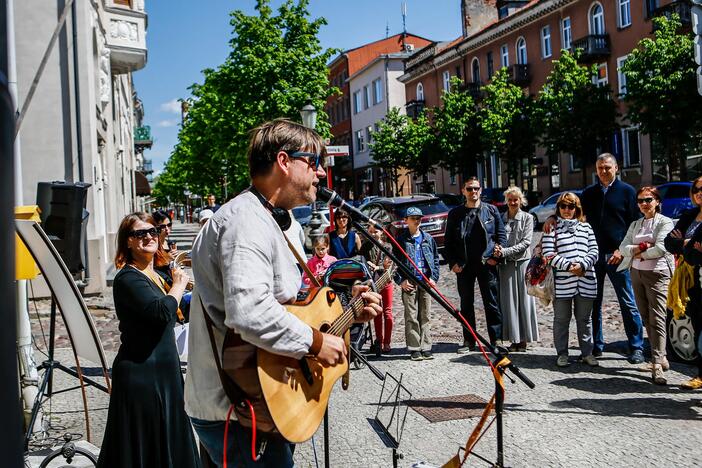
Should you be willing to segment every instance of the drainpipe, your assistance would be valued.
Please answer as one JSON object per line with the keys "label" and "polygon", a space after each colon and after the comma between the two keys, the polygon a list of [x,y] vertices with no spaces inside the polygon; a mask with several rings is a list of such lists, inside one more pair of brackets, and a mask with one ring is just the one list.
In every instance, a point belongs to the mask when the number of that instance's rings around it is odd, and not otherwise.
{"label": "drainpipe", "polygon": [[[38,393],[38,375],[32,342],[31,322],[29,316],[27,290],[27,280],[17,280],[16,285],[17,317],[17,354],[25,425],[30,422],[32,407]],[[17,81],[14,6],[14,0],[7,0],[7,37],[8,59],[8,85],[15,111],[19,110],[19,101]],[[15,206],[23,205],[23,191],[21,161],[20,133],[16,134],[14,142],[14,175],[15,187],[14,192]],[[41,411],[36,419],[34,430],[40,430],[42,418]]]}

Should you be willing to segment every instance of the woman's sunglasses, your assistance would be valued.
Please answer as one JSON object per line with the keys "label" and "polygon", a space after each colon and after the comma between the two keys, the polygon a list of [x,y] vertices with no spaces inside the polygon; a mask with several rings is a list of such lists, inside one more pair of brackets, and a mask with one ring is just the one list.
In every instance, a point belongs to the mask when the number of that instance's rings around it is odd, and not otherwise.
{"label": "woman's sunglasses", "polygon": [[702,191],[702,187],[698,186],[692,186],[691,189],[691,194],[696,194]]}
{"label": "woman's sunglasses", "polygon": [[645,204],[643,203],[649,204],[653,202],[655,198],[651,197],[646,197],[644,198],[637,198],[637,203],[640,204]]}
{"label": "woman's sunglasses", "polygon": [[134,237],[139,239],[143,239],[148,235],[149,235],[153,238],[157,237],[158,236],[158,232],[157,228],[153,227],[152,228],[146,229],[135,230],[131,231],[128,235],[130,237]]}
{"label": "woman's sunglasses", "polygon": [[156,226],[156,228],[159,233],[163,231],[168,228],[170,229],[172,225],[172,223],[167,223],[169,224],[163,224]]}
{"label": "woman's sunglasses", "polygon": [[577,207],[576,206],[575,204],[565,203],[560,203],[559,205],[558,203],[558,208],[563,209],[573,210]]}

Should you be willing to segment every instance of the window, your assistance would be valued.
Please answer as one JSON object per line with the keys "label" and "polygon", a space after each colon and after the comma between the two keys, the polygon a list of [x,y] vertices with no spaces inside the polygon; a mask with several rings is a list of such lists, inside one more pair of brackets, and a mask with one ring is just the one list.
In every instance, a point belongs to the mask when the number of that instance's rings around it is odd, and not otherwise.
{"label": "window", "polygon": [[363,101],[364,105],[364,109],[368,109],[371,105],[371,98],[369,85],[367,85],[363,87],[363,96],[364,100]]}
{"label": "window", "polygon": [[417,84],[416,89],[416,100],[421,101],[425,100],[424,99],[424,95],[423,86],[421,82]]}
{"label": "window", "polygon": [[450,72],[447,70],[443,72],[442,76],[443,86],[443,90],[447,92],[451,91],[450,90]]}
{"label": "window", "polygon": [[457,176],[455,173],[451,173],[453,174],[450,174],[450,185],[456,185],[457,183]]}
{"label": "window", "polygon": [[525,38],[521,37],[517,40],[516,47],[516,60],[517,64],[527,64],[527,51]]}
{"label": "window", "polygon": [[505,44],[501,46],[500,51],[501,57],[501,61],[500,63],[501,67],[508,67],[509,65],[509,61],[508,46],[509,45]]}
{"label": "window", "polygon": [[550,26],[546,26],[541,29],[541,44],[542,58],[546,58],[551,57],[552,53],[551,39],[551,35]]}
{"label": "window", "polygon": [[373,103],[374,105],[382,102],[383,101],[382,92],[382,83],[380,78],[379,78],[373,81]]}
{"label": "window", "polygon": [[353,93],[354,110],[354,114],[357,114],[361,111],[362,107],[361,96],[361,92],[360,90]]}
{"label": "window", "polygon": [[571,21],[569,17],[568,17],[561,20],[562,49],[569,50],[571,47],[572,38],[571,31]]}
{"label": "window", "polygon": [[604,86],[608,84],[607,62],[604,62],[597,65],[596,73],[598,74],[593,78],[593,82],[599,86]]}
{"label": "window", "polygon": [[578,158],[574,157],[574,155],[570,154],[569,157],[569,162],[570,172],[578,171],[582,169],[582,161]]}
{"label": "window", "polygon": [[488,51],[486,59],[487,63],[487,69],[488,79],[491,79],[494,73],[493,53]]}
{"label": "window", "polygon": [[368,126],[365,130],[365,140],[370,144],[372,140],[373,128],[372,126]]}
{"label": "window", "polygon": [[617,58],[617,65],[618,87],[618,92],[620,96],[626,95],[626,76],[623,71],[622,68],[628,57],[629,56],[625,56]]}
{"label": "window", "polygon": [[646,12],[647,18],[651,18],[659,7],[659,0],[645,0]]}
{"label": "window", "polygon": [[480,69],[479,60],[475,57],[472,61],[471,65],[472,73],[472,82],[475,83],[480,83]]}
{"label": "window", "polygon": [[356,146],[356,151],[360,153],[360,152],[364,152],[366,149],[366,145],[364,131],[360,130],[355,132]]}
{"label": "window", "polygon": [[630,0],[618,0],[619,25],[620,28],[624,28],[630,26],[632,22],[631,17]]}
{"label": "window", "polygon": [[595,3],[590,10],[590,34],[595,35],[605,35],[604,11],[602,5],[598,3]]}
{"label": "window", "polygon": [[641,162],[639,138],[640,136],[638,128],[633,127],[620,130],[622,133],[622,144],[624,167],[640,166]]}

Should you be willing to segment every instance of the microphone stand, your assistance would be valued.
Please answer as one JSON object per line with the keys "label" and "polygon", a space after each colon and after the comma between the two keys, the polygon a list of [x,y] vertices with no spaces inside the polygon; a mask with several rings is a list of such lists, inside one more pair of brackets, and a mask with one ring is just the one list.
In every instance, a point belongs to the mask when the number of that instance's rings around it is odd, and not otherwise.
{"label": "microphone stand", "polygon": [[[352,224],[365,238],[371,242],[393,261],[404,278],[410,279],[432,297],[437,302],[468,331],[471,331],[458,316],[454,308],[425,282],[416,280],[413,270],[404,265],[396,256],[379,241],[373,237],[361,223],[361,221],[376,224],[374,220],[370,219],[358,210],[350,207],[344,203],[339,207],[349,214]],[[505,365],[502,360],[508,356],[508,352],[504,347],[494,346],[475,330],[474,332],[476,337],[494,357],[493,365],[501,377],[505,375],[512,383],[516,381],[504,372],[508,370],[530,388],[535,388],[535,384],[525,375],[521,371],[515,364],[510,361]],[[494,374],[495,386],[495,406],[497,437],[497,460],[493,466],[497,468],[504,468],[504,441],[503,422],[504,400],[503,388],[498,377]]]}

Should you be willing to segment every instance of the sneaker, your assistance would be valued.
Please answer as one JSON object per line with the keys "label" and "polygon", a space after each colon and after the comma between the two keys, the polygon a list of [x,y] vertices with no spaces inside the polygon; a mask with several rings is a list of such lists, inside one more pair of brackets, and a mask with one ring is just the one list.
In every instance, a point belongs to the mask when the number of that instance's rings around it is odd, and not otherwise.
{"label": "sneaker", "polygon": [[652,371],[652,380],[654,384],[659,385],[667,385],[667,379],[665,378],[661,364],[654,364]]}
{"label": "sneaker", "polygon": [[431,351],[422,351],[421,354],[423,359],[425,360],[429,360],[433,359],[433,355]]}
{"label": "sneaker", "polygon": [[592,353],[593,356],[596,357],[601,357],[603,355],[603,351],[598,349],[594,349]]}
{"label": "sneaker", "polygon": [[466,354],[475,350],[475,344],[472,345],[466,342],[464,342],[462,346],[461,346],[455,351],[459,354]]}
{"label": "sneaker", "polygon": [[645,362],[644,356],[642,350],[635,350],[628,358],[628,362],[632,364],[640,364]]}
{"label": "sneaker", "polygon": [[702,388],[702,377],[698,376],[697,376],[685,382],[680,385],[682,389],[683,388],[689,390],[696,390]]}
{"label": "sneaker", "polygon": [[390,345],[386,345],[382,347],[382,353],[385,354],[390,354],[391,352],[391,347]]}
{"label": "sneaker", "polygon": [[583,362],[590,366],[594,367],[599,366],[599,364],[596,358],[592,355],[587,355],[589,356],[585,356],[582,358]]}
{"label": "sneaker", "polygon": [[569,362],[568,355],[559,355],[557,359],[556,364],[558,367],[565,367],[569,366]]}
{"label": "sneaker", "polygon": [[422,355],[420,351],[412,351],[410,357],[411,360],[414,361],[420,361],[423,359]]}

